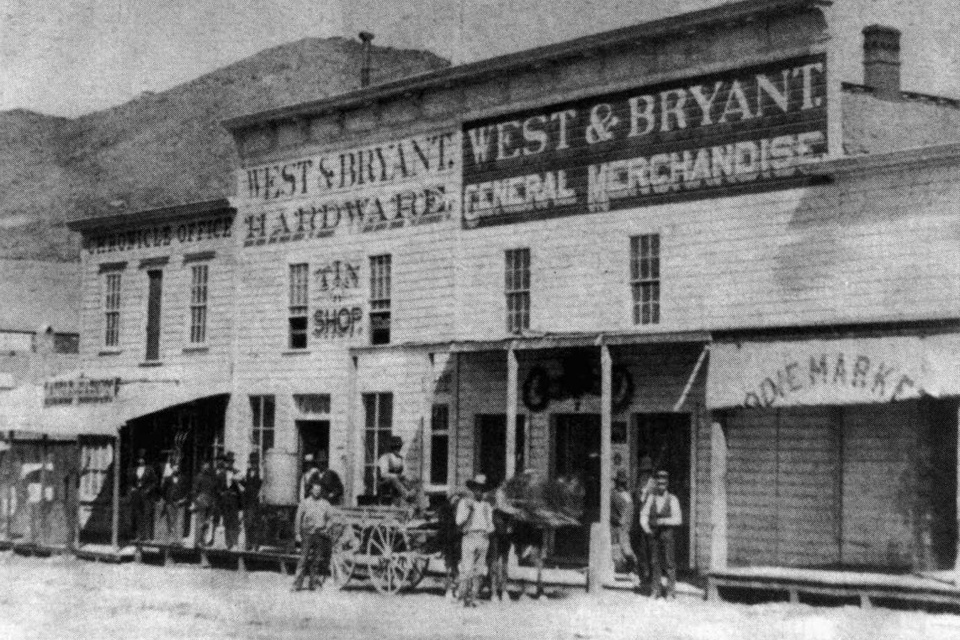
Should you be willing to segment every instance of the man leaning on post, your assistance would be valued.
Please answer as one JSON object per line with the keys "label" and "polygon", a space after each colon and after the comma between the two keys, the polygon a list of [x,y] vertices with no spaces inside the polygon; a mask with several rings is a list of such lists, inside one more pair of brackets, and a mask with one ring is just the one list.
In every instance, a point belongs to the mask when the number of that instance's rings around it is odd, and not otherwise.
{"label": "man leaning on post", "polygon": [[[328,571],[330,546],[329,531],[331,505],[324,495],[319,483],[314,482],[309,485],[308,494],[299,504],[295,519],[296,538],[301,542],[301,553],[292,592],[302,590],[304,580],[309,573],[308,588],[313,591],[317,582],[317,574],[322,564],[325,576]],[[322,578],[319,583],[322,587]]]}

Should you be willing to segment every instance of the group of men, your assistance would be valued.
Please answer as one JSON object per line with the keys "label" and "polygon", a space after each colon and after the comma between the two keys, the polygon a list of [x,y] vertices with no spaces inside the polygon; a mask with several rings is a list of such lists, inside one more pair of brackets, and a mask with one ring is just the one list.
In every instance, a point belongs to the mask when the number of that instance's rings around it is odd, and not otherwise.
{"label": "group of men", "polygon": [[651,458],[645,456],[641,461],[635,488],[631,493],[626,469],[619,469],[615,476],[613,492],[611,498],[611,530],[613,544],[618,546],[630,571],[635,572],[640,587],[646,586],[653,597],[675,598],[676,572],[675,546],[676,531],[682,524],[682,514],[678,498],[669,491],[669,473],[663,469],[655,472]]}
{"label": "group of men", "polygon": [[128,499],[131,530],[135,541],[157,541],[175,545],[182,545],[188,513],[195,513],[194,546],[210,546],[217,526],[222,522],[226,548],[231,549],[238,545],[242,512],[246,549],[255,549],[259,543],[259,516],[262,482],[258,453],[251,453],[245,474],[241,475],[234,466],[235,456],[229,451],[217,457],[216,464],[205,462],[191,485],[183,474],[178,456],[170,456],[159,476],[153,467],[146,462],[146,450],[138,449],[135,466],[128,473]]}

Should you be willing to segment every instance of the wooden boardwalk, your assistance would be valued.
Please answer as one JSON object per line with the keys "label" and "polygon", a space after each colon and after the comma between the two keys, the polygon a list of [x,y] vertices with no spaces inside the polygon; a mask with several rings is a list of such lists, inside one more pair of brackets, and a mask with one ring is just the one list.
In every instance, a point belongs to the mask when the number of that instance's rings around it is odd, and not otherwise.
{"label": "wooden boardwalk", "polygon": [[857,599],[862,607],[870,607],[875,604],[894,603],[912,603],[960,605],[960,588],[944,580],[922,575],[897,575],[848,571],[784,568],[780,567],[745,567],[709,571],[707,597],[712,600],[721,600],[721,590],[732,589],[752,591],[760,593],[786,593],[790,602],[801,602],[802,596],[824,596],[843,599]]}

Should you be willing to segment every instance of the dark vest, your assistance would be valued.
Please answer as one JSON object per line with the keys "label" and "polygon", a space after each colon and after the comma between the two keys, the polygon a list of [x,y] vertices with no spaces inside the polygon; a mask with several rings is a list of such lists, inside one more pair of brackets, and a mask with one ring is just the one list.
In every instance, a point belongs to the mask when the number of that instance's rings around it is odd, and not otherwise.
{"label": "dark vest", "polygon": [[660,519],[668,519],[673,516],[671,507],[672,501],[672,495],[667,491],[664,495],[665,499],[662,506],[658,510],[656,501],[657,495],[652,493],[649,499],[654,502],[652,502],[648,520],[651,528],[658,528]]}

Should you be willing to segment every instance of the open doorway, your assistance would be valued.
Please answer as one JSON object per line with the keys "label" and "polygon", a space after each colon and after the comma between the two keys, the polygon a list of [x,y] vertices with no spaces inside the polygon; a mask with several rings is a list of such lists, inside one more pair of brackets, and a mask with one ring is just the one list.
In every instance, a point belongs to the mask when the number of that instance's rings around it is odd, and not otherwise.
{"label": "open doorway", "polygon": [[677,496],[683,513],[683,524],[677,532],[676,545],[676,559],[678,568],[687,568],[690,564],[690,524],[691,496],[690,470],[691,460],[691,416],[686,413],[634,413],[635,468],[639,468],[640,461],[647,455],[651,459],[655,470],[666,470],[669,474],[669,491]]}
{"label": "open doorway", "polygon": [[580,526],[560,528],[555,531],[549,554],[554,560],[562,563],[585,564],[589,556],[590,524],[599,521],[600,505],[600,478],[601,418],[599,414],[560,414],[553,416],[553,425],[551,478],[570,477],[577,478],[584,487],[584,510]]}
{"label": "open doorway", "polygon": [[[476,473],[481,473],[487,476],[489,486],[497,486],[505,479],[506,471],[506,414],[478,414],[475,418],[475,467]],[[515,464],[518,471],[524,469],[525,461],[525,416],[518,414],[516,426],[516,451]]]}
{"label": "open doorway", "polygon": [[312,454],[316,459],[320,458],[325,459],[329,464],[329,452],[330,424],[329,420],[296,420],[299,444],[300,476],[304,473],[304,457],[308,454]]}

